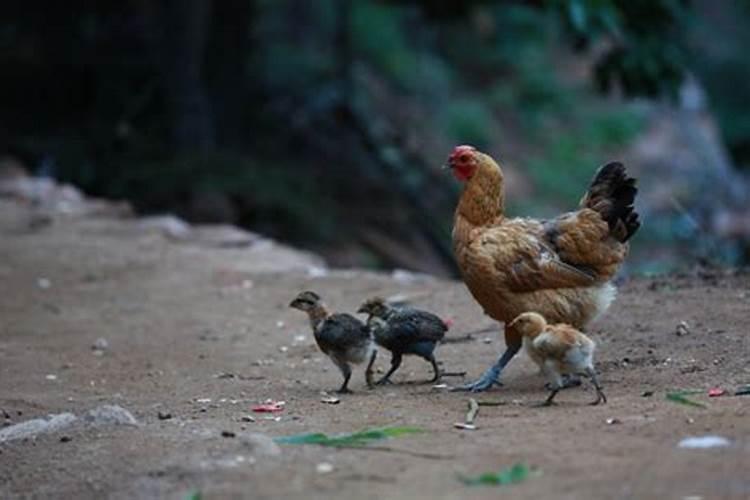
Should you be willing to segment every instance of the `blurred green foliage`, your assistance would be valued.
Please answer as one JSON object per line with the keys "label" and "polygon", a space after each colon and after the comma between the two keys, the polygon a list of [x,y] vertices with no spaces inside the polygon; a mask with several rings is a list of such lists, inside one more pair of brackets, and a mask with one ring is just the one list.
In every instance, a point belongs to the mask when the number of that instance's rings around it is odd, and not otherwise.
{"label": "blurred green foliage", "polygon": [[[743,50],[750,41],[750,10],[739,4],[713,8],[731,19],[731,37],[716,36],[716,20],[692,14],[684,0],[537,0],[533,1],[447,0],[261,0],[224,3],[204,0],[214,8],[209,20],[193,19],[191,26],[203,26],[194,38],[208,41],[193,54],[198,78],[191,85],[166,73],[162,47],[172,41],[164,28],[198,4],[140,3],[106,4],[37,2],[10,5],[5,26],[0,31],[0,56],[4,77],[0,85],[0,104],[7,117],[0,126],[0,145],[94,194],[131,199],[142,211],[175,210],[191,218],[191,203],[205,193],[217,194],[234,207],[234,221],[298,244],[326,245],[338,249],[354,240],[353,231],[341,231],[342,223],[358,227],[380,220],[402,242],[409,238],[410,226],[425,225],[414,211],[434,220],[442,239],[447,240],[455,188],[430,172],[452,144],[465,143],[513,155],[513,163],[540,194],[532,201],[510,198],[511,210],[537,215],[576,202],[597,166],[626,148],[646,126],[642,109],[621,97],[676,97],[687,67],[702,76],[732,153],[741,163],[750,164],[750,112],[750,87],[736,84],[750,78],[750,63]],[[173,130],[200,117],[215,129],[208,148],[173,143]],[[677,240],[675,223],[663,230],[654,224],[655,239]],[[369,263],[382,264],[375,252],[363,247],[359,255]],[[352,109],[365,110],[366,126],[356,122]],[[363,139],[362,128],[370,128],[379,140]],[[182,116],[169,107],[184,104]],[[421,193],[421,205],[414,202],[414,191]]]}

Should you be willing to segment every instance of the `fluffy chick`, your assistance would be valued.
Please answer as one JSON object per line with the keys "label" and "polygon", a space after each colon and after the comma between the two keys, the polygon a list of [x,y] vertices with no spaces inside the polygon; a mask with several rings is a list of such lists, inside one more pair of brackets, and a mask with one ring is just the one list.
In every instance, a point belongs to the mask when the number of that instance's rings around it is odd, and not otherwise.
{"label": "fluffy chick", "polygon": [[377,344],[389,350],[392,354],[390,370],[376,384],[390,383],[390,377],[399,367],[405,354],[418,355],[432,364],[434,375],[431,382],[439,380],[440,372],[434,353],[437,344],[444,336],[448,328],[443,320],[430,312],[412,308],[395,308],[379,297],[375,297],[362,304],[357,312],[369,314],[367,322],[373,333]]}
{"label": "fluffy chick", "polygon": [[598,382],[593,363],[593,356],[595,348],[595,342],[578,330],[567,324],[548,324],[543,316],[535,312],[527,312],[520,315],[507,326],[523,338],[523,343],[530,358],[537,364],[548,379],[551,391],[548,397],[542,405],[547,406],[551,405],[555,396],[564,386],[564,375],[584,375],[590,378],[596,390],[597,399],[590,404],[606,403],[606,398]]}
{"label": "fluffy chick", "polygon": [[338,389],[338,393],[349,393],[348,385],[352,372],[351,364],[359,364],[368,361],[365,374],[368,387],[372,387],[372,367],[377,354],[369,328],[358,319],[351,315],[343,313],[330,313],[326,308],[319,295],[311,291],[303,291],[290,303],[290,307],[300,310],[308,314],[316,342],[319,347],[333,362],[340,370],[344,378],[342,386]]}

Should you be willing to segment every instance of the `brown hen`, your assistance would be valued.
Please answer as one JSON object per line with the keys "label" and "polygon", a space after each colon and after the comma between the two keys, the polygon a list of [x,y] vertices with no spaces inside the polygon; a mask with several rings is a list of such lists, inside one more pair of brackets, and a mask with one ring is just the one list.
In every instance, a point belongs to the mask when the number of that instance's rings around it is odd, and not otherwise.
{"label": "brown hen", "polygon": [[[530,311],[538,312],[552,323],[567,323],[580,329],[606,311],[614,299],[616,290],[611,281],[627,254],[628,240],[641,226],[633,204],[637,192],[635,179],[627,176],[624,166],[616,162],[608,163],[599,169],[577,210],[549,220],[505,217],[503,171],[492,158],[470,146],[457,146],[449,158],[449,166],[465,186],[455,213],[453,239],[455,257],[469,291],[490,317],[507,324],[520,314]],[[462,386],[463,390],[482,391],[497,383],[503,369],[522,346],[522,338],[506,328],[505,335],[507,350],[476,382]]]}

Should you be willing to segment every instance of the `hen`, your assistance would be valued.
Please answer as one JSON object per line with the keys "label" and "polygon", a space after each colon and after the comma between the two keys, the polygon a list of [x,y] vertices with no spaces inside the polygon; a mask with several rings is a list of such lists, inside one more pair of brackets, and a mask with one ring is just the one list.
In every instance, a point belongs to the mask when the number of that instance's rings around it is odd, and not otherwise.
{"label": "hen", "polygon": [[412,308],[394,308],[383,299],[378,297],[367,300],[356,312],[370,314],[367,323],[373,332],[376,343],[392,352],[391,369],[376,384],[390,383],[390,377],[400,366],[403,355],[408,354],[418,355],[432,364],[434,375],[432,382],[439,380],[440,372],[434,354],[435,346],[444,336],[448,328],[443,320],[430,312]]}
{"label": "hen", "polygon": [[339,368],[345,380],[337,392],[342,393],[349,393],[348,385],[352,372],[350,364],[358,364],[368,362],[365,374],[368,387],[372,387],[372,367],[377,354],[369,328],[358,319],[348,314],[342,313],[330,313],[326,308],[319,295],[311,291],[303,291],[290,303],[290,307],[307,312],[316,342],[319,347],[334,363]]}
{"label": "hen", "polygon": [[[623,165],[616,162],[608,163],[599,169],[577,210],[549,220],[505,217],[503,171],[492,158],[470,146],[457,146],[450,156],[448,165],[459,180],[466,183],[454,215],[453,244],[456,260],[469,291],[489,316],[506,324],[524,312],[536,311],[553,323],[566,323],[580,329],[606,311],[615,298],[616,290],[611,281],[627,254],[627,242],[640,226],[633,204],[637,192],[635,179],[628,176]],[[464,390],[483,391],[497,383],[503,369],[519,350],[522,344],[521,335],[505,328],[506,351],[477,381],[460,387]]]}

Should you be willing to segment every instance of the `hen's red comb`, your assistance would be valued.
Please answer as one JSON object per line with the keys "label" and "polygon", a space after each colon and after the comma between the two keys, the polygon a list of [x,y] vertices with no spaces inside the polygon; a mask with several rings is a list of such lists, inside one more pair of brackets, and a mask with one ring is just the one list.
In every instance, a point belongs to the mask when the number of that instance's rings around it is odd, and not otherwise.
{"label": "hen's red comb", "polygon": [[473,152],[477,151],[475,150],[477,149],[472,146],[468,145],[458,145],[460,146],[456,146],[450,156],[451,159],[456,158],[460,155],[464,153]]}

